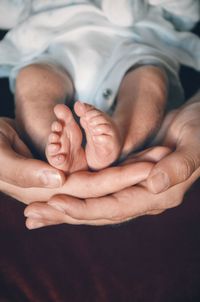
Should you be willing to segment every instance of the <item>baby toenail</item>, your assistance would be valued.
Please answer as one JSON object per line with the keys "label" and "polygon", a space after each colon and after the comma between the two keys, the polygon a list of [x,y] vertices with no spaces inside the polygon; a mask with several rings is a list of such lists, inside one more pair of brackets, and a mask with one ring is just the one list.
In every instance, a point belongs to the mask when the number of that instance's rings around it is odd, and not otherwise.
{"label": "baby toenail", "polygon": [[52,125],[52,129],[51,127],[52,131],[54,131],[58,132],[62,131],[62,127],[60,123],[56,122],[55,121]]}

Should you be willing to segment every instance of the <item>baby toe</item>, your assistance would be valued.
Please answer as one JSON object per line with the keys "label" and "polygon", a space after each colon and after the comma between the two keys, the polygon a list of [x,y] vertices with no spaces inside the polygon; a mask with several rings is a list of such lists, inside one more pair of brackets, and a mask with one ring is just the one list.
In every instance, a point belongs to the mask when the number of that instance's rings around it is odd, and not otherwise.
{"label": "baby toe", "polygon": [[48,138],[48,142],[51,143],[58,143],[60,139],[60,135],[59,135],[56,133],[51,133]]}
{"label": "baby toe", "polygon": [[71,111],[66,105],[62,104],[57,104],[54,108],[54,112],[56,116],[59,121],[58,122],[62,125],[60,126],[65,125],[67,124],[65,123],[69,123],[73,120],[73,116]]}
{"label": "baby toe", "polygon": [[63,128],[61,123],[59,121],[55,121],[52,123],[51,130],[53,132],[61,132]]}
{"label": "baby toe", "polygon": [[78,117],[82,117],[85,113],[86,111],[85,104],[79,101],[78,101],[76,102],[75,102],[74,106],[74,110],[76,114]]}
{"label": "baby toe", "polygon": [[57,154],[57,153],[60,149],[61,148],[60,144],[49,144],[46,149],[47,156],[50,155],[48,156],[52,156],[56,154]]}

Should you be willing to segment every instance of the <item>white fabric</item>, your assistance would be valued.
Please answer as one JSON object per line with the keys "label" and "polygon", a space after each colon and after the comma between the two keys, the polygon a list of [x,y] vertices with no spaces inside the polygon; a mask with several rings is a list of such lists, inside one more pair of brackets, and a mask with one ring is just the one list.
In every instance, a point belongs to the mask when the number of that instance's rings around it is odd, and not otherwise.
{"label": "white fabric", "polygon": [[[185,64],[200,71],[200,41],[198,37],[184,30],[191,28],[199,18],[200,1],[196,0],[148,0],[76,0],[72,1],[60,0],[0,0],[0,24],[3,28],[3,23],[9,27],[13,27],[0,43],[0,76],[9,76],[11,88],[14,92],[15,79],[19,69],[33,62],[44,62],[62,65],[70,74],[73,79],[76,90],[76,99],[91,103],[103,110],[108,111],[112,105],[117,93],[121,80],[128,69],[139,64],[151,64],[163,66],[168,74],[169,84],[169,95],[170,101],[182,99],[182,92],[178,77],[179,64]],[[14,16],[13,23],[5,20],[10,20],[9,13]]]}

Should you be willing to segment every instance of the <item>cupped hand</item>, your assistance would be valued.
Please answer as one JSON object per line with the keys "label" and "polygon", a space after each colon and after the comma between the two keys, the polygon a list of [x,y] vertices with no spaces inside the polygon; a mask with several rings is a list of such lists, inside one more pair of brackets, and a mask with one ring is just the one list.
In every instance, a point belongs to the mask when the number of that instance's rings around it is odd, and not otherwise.
{"label": "cupped hand", "polygon": [[[174,152],[163,152],[162,147],[159,152],[154,154],[154,160],[158,162],[151,171],[147,180],[140,184],[123,189],[120,191],[103,197],[80,199],[74,197],[63,195],[54,196],[47,204],[34,203],[25,209],[25,216],[27,217],[26,224],[29,229],[50,225],[64,223],[79,224],[100,225],[120,223],[147,214],[158,214],[165,210],[179,205],[182,201],[185,193],[190,187],[200,176],[200,94],[198,94],[183,107],[167,115],[157,139],[163,142],[166,147],[173,148]],[[159,172],[158,176],[165,174],[161,178],[157,177],[157,172]],[[109,180],[112,183],[114,176]]]}
{"label": "cupped hand", "polygon": [[[150,162],[140,162],[128,164],[123,167],[111,167],[99,172],[80,171],[69,175],[64,181],[62,173],[56,170],[44,162],[33,159],[30,152],[21,140],[15,130],[14,120],[2,118],[0,120],[0,147],[1,155],[0,162],[1,166],[0,183],[0,190],[24,203],[28,204],[35,201],[43,201],[47,202],[52,196],[60,194],[70,195],[81,198],[98,197],[103,196],[118,191],[142,181],[142,180],[146,179],[152,168],[153,164]],[[116,177],[113,183],[113,175]],[[60,182],[63,182],[62,187]]]}
{"label": "cupped hand", "polygon": [[46,163],[32,158],[32,154],[20,138],[15,129],[15,125],[14,120],[6,118],[0,117],[0,154],[1,152],[0,161],[0,177],[1,191],[6,191],[6,184],[24,188],[34,187],[38,187],[55,188],[60,187],[63,183],[65,178],[63,174],[52,167]]}
{"label": "cupped hand", "polygon": [[152,170],[147,181],[147,185],[149,190],[154,193],[159,193],[165,191],[169,188],[185,181],[190,178],[193,173],[200,168],[200,91],[187,103],[183,107],[168,114],[158,135],[155,141],[159,142],[162,141],[162,144],[174,150],[173,152],[158,162]]}
{"label": "cupped hand", "polygon": [[[131,198],[136,194],[136,198],[138,194],[137,192],[147,192],[148,191],[140,186],[133,186],[136,184],[145,181],[152,168],[155,163],[154,162],[159,160],[171,152],[170,148],[160,147],[155,147],[140,153],[138,155],[128,159],[122,166],[109,168],[96,173],[88,175],[83,171],[85,177],[81,180],[80,173],[76,173],[76,180],[68,180],[66,184],[70,181],[72,183],[68,187],[73,195],[77,194],[72,187],[78,183],[80,188],[76,190],[80,191],[81,187],[85,192],[81,194],[96,196],[95,198],[78,198],[72,195],[60,194],[51,198],[48,203],[39,202],[31,203],[25,210],[25,216],[27,216],[27,228],[34,228],[54,224],[62,223],[83,224],[101,224],[118,223],[118,219],[127,220],[134,206],[134,203]],[[145,193],[145,196],[142,195],[140,199],[144,197],[145,201],[147,194]],[[83,188],[87,183],[88,190]],[[67,193],[66,188],[65,189],[65,193]],[[104,191],[104,197],[102,197]],[[133,205],[130,207],[130,203]]]}
{"label": "cupped hand", "polygon": [[182,202],[184,194],[188,189],[200,175],[200,169],[198,169],[188,180],[171,188],[164,192],[155,195],[147,190],[145,187],[138,185],[130,187],[108,196],[98,198],[80,199],[69,196],[62,195],[55,197],[48,203],[34,203],[28,206],[25,211],[25,216],[27,217],[26,226],[30,229],[65,223],[79,225],[83,224],[96,226],[113,224],[117,224],[145,215],[152,215],[159,214],[166,210],[177,206]]}

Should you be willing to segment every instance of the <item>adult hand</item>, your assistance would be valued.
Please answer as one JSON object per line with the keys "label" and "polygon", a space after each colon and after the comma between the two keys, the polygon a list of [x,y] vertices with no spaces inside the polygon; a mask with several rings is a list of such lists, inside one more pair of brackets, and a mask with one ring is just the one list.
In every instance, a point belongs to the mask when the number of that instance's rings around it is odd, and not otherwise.
{"label": "adult hand", "polygon": [[[200,176],[200,95],[198,94],[192,99],[186,105],[167,116],[158,137],[163,141],[165,145],[174,148],[174,152],[168,155],[164,154],[162,148],[160,153],[154,155],[154,159],[158,161],[148,178],[142,185],[131,186],[111,195],[98,198],[79,199],[71,196],[61,195],[53,197],[47,204],[35,203],[26,208],[25,215],[27,218],[26,224],[29,229],[33,228],[62,223],[97,225],[120,223],[142,215],[151,214],[157,214],[169,208],[179,205],[182,201],[185,193],[188,189]],[[162,193],[155,194],[146,189],[148,188],[154,192],[159,191],[155,189],[155,183],[160,180],[155,177],[151,178],[155,175],[155,171],[164,171],[169,181],[167,184],[168,190],[164,181],[165,187]],[[111,184],[114,177],[111,178]]]}
{"label": "adult hand", "polygon": [[[130,203],[131,192],[129,189],[136,188],[135,184],[139,183],[145,180],[150,172],[154,164],[154,162],[159,160],[171,152],[170,149],[163,147],[156,147],[145,151],[130,159],[121,166],[106,169],[96,173],[81,172],[74,173],[75,178],[68,179],[63,187],[65,189],[63,193],[51,198],[48,203],[38,202],[32,203],[25,209],[25,216],[29,217],[27,220],[27,226],[31,228],[65,222],[75,224],[85,223],[94,224],[103,224],[108,223],[107,215],[114,217],[117,211],[121,214],[130,209],[131,208],[126,206]],[[79,215],[78,213],[86,215],[84,208],[88,211],[87,217],[95,215],[102,215],[102,219],[91,219],[83,221],[80,217],[80,222],[77,218],[70,217],[71,213],[71,208]],[[86,195],[96,196],[96,198],[91,198],[79,199],[73,196],[81,193],[83,190],[82,194]],[[69,203],[69,215],[65,211],[68,206]],[[73,186],[76,185],[78,192],[75,192]],[[67,195],[67,190],[74,194]],[[120,203],[118,203],[118,198],[120,195]],[[109,193],[117,191],[111,195]],[[85,186],[89,187],[85,190]],[[104,197],[99,197],[104,195]]]}
{"label": "adult hand", "polygon": [[[103,196],[130,186],[146,179],[152,168],[153,164],[150,162],[132,163],[123,167],[113,167],[97,172],[82,171],[74,173],[68,176],[66,181],[62,185],[56,180],[64,180],[63,174],[50,166],[46,163],[33,159],[30,152],[21,140],[15,130],[14,121],[6,118],[0,118],[0,147],[1,155],[0,162],[1,166],[0,177],[0,190],[9,195],[27,204],[34,201],[47,201],[53,196],[59,194],[64,194],[71,195],[82,198]],[[110,185],[110,180],[113,176],[115,174],[115,182]],[[102,186],[98,186],[100,182]],[[53,181],[51,178],[53,174]]]}
{"label": "adult hand", "polygon": [[0,117],[0,122],[0,168],[0,182],[14,185],[20,187],[26,188],[33,187],[38,187],[55,188],[59,187],[63,184],[64,180],[64,175],[46,163],[32,158],[32,155],[26,146],[22,141],[18,135],[15,129],[15,125],[14,120]]}
{"label": "adult hand", "polygon": [[159,133],[155,141],[156,142],[162,141],[163,145],[175,150],[174,151],[155,165],[150,174],[147,181],[147,185],[149,190],[154,193],[159,193],[165,191],[169,188],[179,183],[181,183],[189,179],[194,172],[199,169],[200,165],[200,92],[199,92],[181,108],[172,112],[167,116]]}

